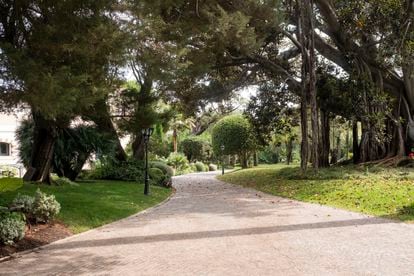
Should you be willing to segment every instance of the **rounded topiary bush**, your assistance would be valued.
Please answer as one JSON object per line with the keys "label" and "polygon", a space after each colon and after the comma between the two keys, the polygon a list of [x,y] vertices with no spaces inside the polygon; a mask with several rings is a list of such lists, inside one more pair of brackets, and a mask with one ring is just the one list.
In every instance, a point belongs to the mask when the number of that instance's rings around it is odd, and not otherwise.
{"label": "rounded topiary bush", "polygon": [[24,238],[25,232],[25,222],[21,214],[13,213],[8,213],[0,213],[0,244],[4,244],[9,245],[11,244]]}
{"label": "rounded topiary bush", "polygon": [[[254,134],[253,129],[247,118],[241,115],[232,115],[223,118],[213,127],[212,132],[212,144],[214,152],[218,156],[225,155],[238,154],[243,161],[242,167],[246,167],[248,155],[251,152],[257,147],[257,142]],[[221,149],[221,146],[224,146],[224,150]]]}
{"label": "rounded topiary bush", "polygon": [[163,186],[164,185],[164,181],[168,178],[163,172],[161,169],[157,168],[150,168],[148,172],[149,174],[150,179],[155,183],[155,185]]}
{"label": "rounded topiary bush", "polygon": [[173,168],[172,168],[165,163],[160,161],[153,161],[151,162],[150,163],[150,167],[153,168],[157,168],[161,170],[164,174],[170,178],[173,176],[174,176],[174,172]]}
{"label": "rounded topiary bush", "polygon": [[199,172],[204,172],[205,170],[205,165],[201,162],[197,162],[195,163],[196,171]]}

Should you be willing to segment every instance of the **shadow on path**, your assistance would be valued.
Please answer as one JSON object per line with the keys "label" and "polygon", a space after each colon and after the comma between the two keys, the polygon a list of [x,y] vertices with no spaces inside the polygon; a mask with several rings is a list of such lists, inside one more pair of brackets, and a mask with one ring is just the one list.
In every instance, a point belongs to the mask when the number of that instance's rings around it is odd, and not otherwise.
{"label": "shadow on path", "polygon": [[368,218],[364,219],[357,219],[338,221],[321,222],[304,224],[285,225],[265,227],[257,227],[242,229],[233,229],[180,233],[164,234],[141,236],[132,236],[128,237],[92,240],[67,242],[63,244],[58,244],[52,245],[47,248],[48,250],[71,249],[120,245],[173,241],[190,240],[209,238],[216,238],[234,236],[243,236],[267,234],[282,232],[306,230],[309,229],[319,229],[330,228],[347,227],[365,225],[372,225],[394,223],[396,222],[392,221],[375,218]]}

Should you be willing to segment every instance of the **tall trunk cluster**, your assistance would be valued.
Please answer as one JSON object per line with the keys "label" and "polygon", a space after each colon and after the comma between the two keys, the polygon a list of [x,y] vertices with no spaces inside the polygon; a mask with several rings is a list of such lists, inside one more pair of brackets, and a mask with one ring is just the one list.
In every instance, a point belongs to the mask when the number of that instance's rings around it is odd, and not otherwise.
{"label": "tall trunk cluster", "polygon": [[316,93],[316,72],[315,68],[316,64],[315,43],[313,16],[313,0],[297,0],[298,30],[298,35],[301,48],[302,63],[301,72],[302,77],[301,94],[301,127],[302,133],[301,156],[301,167],[303,172],[306,172],[309,153],[308,130],[307,121],[308,103],[310,107],[311,127],[311,157],[313,168],[317,169],[319,166],[319,120]]}

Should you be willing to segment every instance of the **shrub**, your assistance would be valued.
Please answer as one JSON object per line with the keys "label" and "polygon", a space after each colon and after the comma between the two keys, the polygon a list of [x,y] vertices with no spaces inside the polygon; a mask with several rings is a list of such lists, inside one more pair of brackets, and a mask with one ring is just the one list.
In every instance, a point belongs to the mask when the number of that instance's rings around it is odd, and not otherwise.
{"label": "shrub", "polygon": [[164,174],[170,178],[173,176],[174,176],[174,172],[173,168],[172,168],[165,163],[160,161],[153,161],[149,164],[151,168],[157,168],[163,171]]}
{"label": "shrub", "polygon": [[23,238],[25,233],[25,222],[21,214],[4,212],[5,213],[0,213],[0,243],[9,245]]}
{"label": "shrub", "polygon": [[205,167],[203,163],[201,162],[196,162],[195,165],[197,172],[203,172],[205,171]]}
{"label": "shrub", "polygon": [[59,203],[56,200],[54,195],[48,195],[42,192],[38,189],[35,194],[32,213],[37,222],[47,222],[51,219],[55,217],[59,212],[61,207]]}
{"label": "shrub", "polygon": [[209,164],[208,169],[209,167],[209,171],[216,171],[217,169],[217,165],[211,164]]}
{"label": "shrub", "polygon": [[190,163],[190,168],[191,172],[197,172],[197,168],[195,163]]}
{"label": "shrub", "polygon": [[144,179],[144,161],[129,160],[124,162],[106,162],[101,164],[97,164],[96,169],[91,173],[89,177],[96,179],[118,180],[131,181],[139,181]]}
{"label": "shrub", "polygon": [[28,215],[32,214],[33,207],[34,201],[34,197],[26,195],[22,195],[19,193],[14,199],[11,204],[11,207],[22,207],[21,211],[26,215]]}
{"label": "shrub", "polygon": [[199,137],[189,137],[187,138],[181,142],[181,147],[183,151],[183,152],[190,161],[197,160],[204,160],[208,158],[208,156],[207,152],[211,147],[211,145],[206,141]]}
{"label": "shrub", "polygon": [[164,186],[164,181],[168,179],[168,176],[165,175],[162,170],[161,170],[157,168],[150,168],[148,172],[149,174],[150,179],[155,183],[153,184],[160,186]]}
{"label": "shrub", "polygon": [[181,171],[185,170],[189,168],[189,162],[185,155],[181,153],[171,153],[167,159],[167,163],[175,168],[176,170]]}

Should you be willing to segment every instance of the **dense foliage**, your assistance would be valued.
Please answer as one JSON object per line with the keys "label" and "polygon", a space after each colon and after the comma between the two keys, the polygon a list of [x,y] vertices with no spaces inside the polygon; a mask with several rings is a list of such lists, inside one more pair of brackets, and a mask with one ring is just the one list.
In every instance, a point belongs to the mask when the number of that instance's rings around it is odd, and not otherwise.
{"label": "dense foliage", "polygon": [[26,227],[25,222],[21,214],[4,212],[0,212],[0,244],[7,244],[9,245],[23,238],[25,234],[25,229]]}
{"label": "dense foliage", "polygon": [[[246,168],[248,155],[257,148],[257,142],[252,127],[247,119],[241,115],[232,115],[224,118],[215,124],[212,130],[212,146],[214,151],[217,156],[234,154],[238,154],[242,160],[242,166]],[[225,148],[222,150],[222,145]]]}
{"label": "dense foliage", "polygon": [[181,142],[181,147],[183,152],[186,156],[189,161],[194,161],[198,160],[202,161],[208,159],[211,148],[211,146],[208,142],[201,138],[197,137],[188,137]]}

